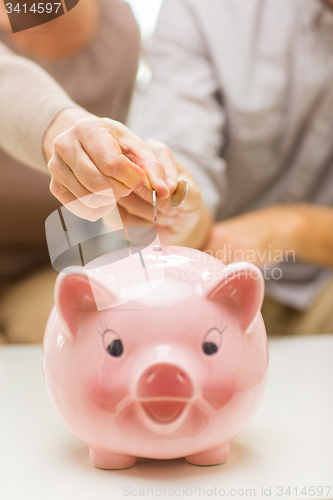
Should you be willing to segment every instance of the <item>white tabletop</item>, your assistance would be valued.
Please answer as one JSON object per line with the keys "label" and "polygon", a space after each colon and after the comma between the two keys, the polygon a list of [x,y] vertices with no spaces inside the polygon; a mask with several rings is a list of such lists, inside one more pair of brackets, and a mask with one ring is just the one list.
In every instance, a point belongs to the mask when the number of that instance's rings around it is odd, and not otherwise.
{"label": "white tabletop", "polygon": [[118,471],[104,471],[96,469],[90,464],[87,446],[74,436],[61,421],[50,403],[43,380],[41,347],[32,346],[0,346],[0,499],[5,500],[113,500],[138,497],[143,498],[220,498],[224,497],[284,499],[333,499],[333,335],[313,337],[274,339],[270,340],[270,378],[263,404],[250,426],[232,443],[230,458],[226,464],[213,467],[197,467],[189,464],[183,459],[166,461],[140,460],[132,469]]}

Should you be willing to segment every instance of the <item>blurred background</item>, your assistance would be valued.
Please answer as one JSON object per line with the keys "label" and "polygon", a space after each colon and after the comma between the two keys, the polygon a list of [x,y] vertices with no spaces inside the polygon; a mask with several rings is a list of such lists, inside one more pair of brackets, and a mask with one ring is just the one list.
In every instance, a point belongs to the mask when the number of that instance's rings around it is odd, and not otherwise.
{"label": "blurred background", "polygon": [[162,0],[126,0],[130,5],[137,20],[140,27],[143,38],[147,38],[153,33],[158,15],[162,2]]}

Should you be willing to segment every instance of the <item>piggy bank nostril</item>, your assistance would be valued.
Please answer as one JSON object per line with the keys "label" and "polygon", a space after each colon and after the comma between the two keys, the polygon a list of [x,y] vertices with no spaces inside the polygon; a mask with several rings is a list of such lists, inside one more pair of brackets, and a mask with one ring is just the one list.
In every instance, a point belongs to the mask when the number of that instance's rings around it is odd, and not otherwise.
{"label": "piggy bank nostril", "polygon": [[185,378],[183,373],[179,372],[177,375],[178,380],[182,383],[186,382],[185,381]]}

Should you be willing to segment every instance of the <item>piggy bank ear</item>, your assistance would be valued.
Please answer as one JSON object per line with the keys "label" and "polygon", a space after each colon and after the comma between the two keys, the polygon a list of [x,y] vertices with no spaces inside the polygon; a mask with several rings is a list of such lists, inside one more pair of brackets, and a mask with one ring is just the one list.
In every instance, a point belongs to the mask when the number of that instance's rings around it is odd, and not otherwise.
{"label": "piggy bank ear", "polygon": [[246,333],[250,332],[260,311],[264,295],[264,279],[260,270],[252,264],[242,262],[230,264],[223,269],[221,278],[216,282],[212,286],[208,292],[207,297],[212,300],[232,299],[237,304],[240,320],[241,327]]}
{"label": "piggy bank ear", "polygon": [[83,313],[90,311],[96,311],[110,307],[115,304],[117,300],[117,293],[109,283],[103,283],[103,277],[93,276],[89,272],[89,277],[85,270],[81,267],[71,267],[60,273],[56,281],[55,290],[55,305],[58,312],[63,323],[66,327],[67,333],[74,335],[77,330]]}

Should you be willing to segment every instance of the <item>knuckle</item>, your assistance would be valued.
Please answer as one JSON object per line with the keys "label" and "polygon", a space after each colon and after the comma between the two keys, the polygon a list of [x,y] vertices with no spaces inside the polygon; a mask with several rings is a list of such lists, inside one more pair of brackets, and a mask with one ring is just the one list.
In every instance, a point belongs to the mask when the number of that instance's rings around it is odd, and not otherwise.
{"label": "knuckle", "polygon": [[151,161],[152,166],[157,169],[162,169],[164,168],[159,158],[157,157],[158,158],[153,158]]}
{"label": "knuckle", "polygon": [[56,171],[57,167],[57,161],[53,156],[49,161],[47,166],[49,171],[51,174]]}
{"label": "knuckle", "polygon": [[71,127],[72,132],[80,134],[81,132],[85,132],[86,130],[90,130],[92,126],[94,126],[98,121],[98,119],[94,117],[90,117],[88,118],[84,118],[80,120],[79,120]]}
{"label": "knuckle", "polygon": [[149,147],[154,150],[158,151],[162,150],[160,151],[168,150],[168,148],[165,143],[162,142],[154,139],[148,139],[146,142]]}
{"label": "knuckle", "polygon": [[67,150],[68,150],[67,141],[67,137],[66,133],[63,133],[55,138],[53,142],[54,150],[58,152],[61,155],[66,154]]}
{"label": "knuckle", "polygon": [[105,183],[105,181],[101,176],[97,176],[90,179],[90,183],[89,187],[90,191],[95,192],[100,192],[108,188],[106,187]]}
{"label": "knuckle", "polygon": [[156,159],[152,160],[152,167],[154,174],[159,176],[160,177],[164,178],[166,173],[166,169],[163,164],[159,157]]}
{"label": "knuckle", "polygon": [[122,135],[126,136],[129,135],[131,136],[132,134],[130,130],[123,124],[117,121],[113,121],[112,125],[117,131],[119,133]]}
{"label": "knuckle", "polygon": [[114,177],[116,177],[118,175],[119,169],[119,160],[114,158],[108,158],[108,159],[104,161],[104,163],[102,167],[102,172],[107,175]]}
{"label": "knuckle", "polygon": [[106,130],[110,135],[110,133],[116,137],[120,137],[125,138],[129,137],[130,131],[125,125],[118,121],[110,119],[111,118],[101,118],[101,123]]}
{"label": "knuckle", "polygon": [[52,180],[51,181],[49,187],[51,194],[61,201],[61,199],[60,199],[63,192],[63,190],[59,184],[56,181]]}
{"label": "knuckle", "polygon": [[51,159],[48,165],[48,168],[51,175],[53,179],[55,178],[61,180],[62,180],[65,178],[65,174],[62,163],[60,161]]}

